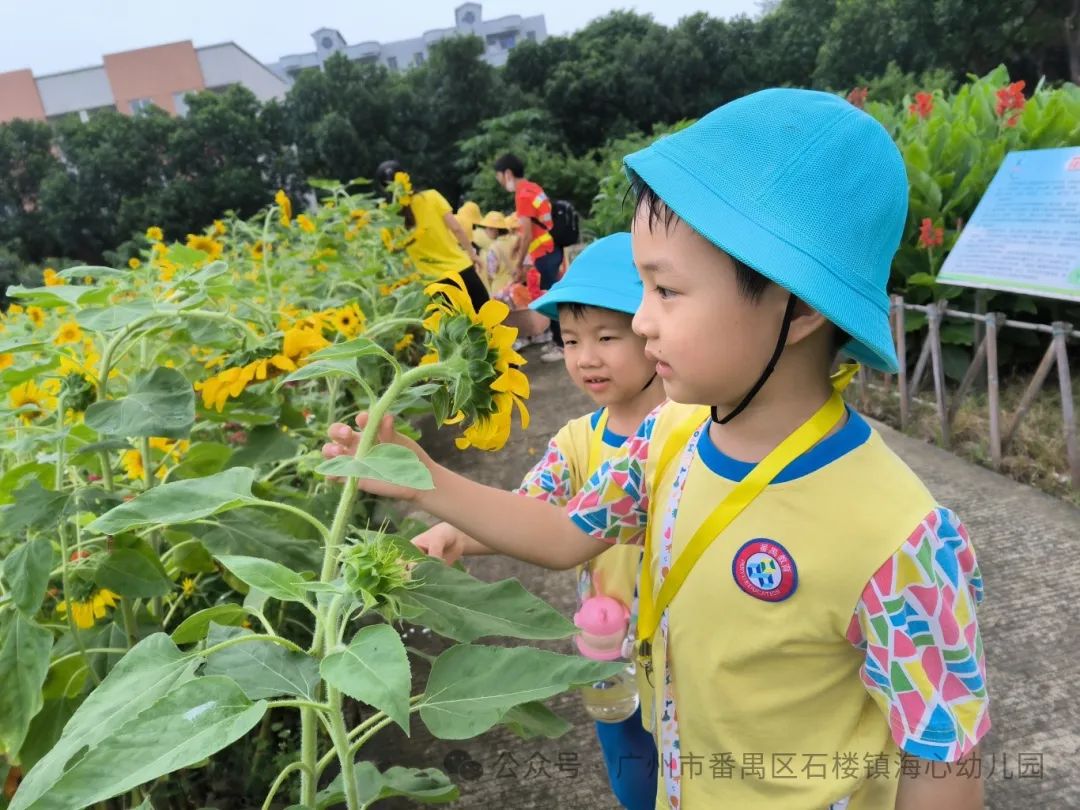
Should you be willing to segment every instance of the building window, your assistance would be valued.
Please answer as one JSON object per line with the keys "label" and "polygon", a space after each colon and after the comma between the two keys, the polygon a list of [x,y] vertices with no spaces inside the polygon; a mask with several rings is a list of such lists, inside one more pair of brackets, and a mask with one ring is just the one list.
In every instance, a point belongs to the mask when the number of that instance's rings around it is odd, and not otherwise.
{"label": "building window", "polygon": [[333,39],[329,36],[323,36],[321,39],[321,44],[322,48],[328,50],[332,49],[334,44]]}
{"label": "building window", "polygon": [[497,46],[504,50],[508,50],[514,47],[516,40],[516,36],[514,32],[505,32],[497,34],[491,34],[487,36],[486,41],[489,46]]}
{"label": "building window", "polygon": [[475,14],[471,11],[467,11],[462,14],[462,22],[468,25],[474,24],[475,20]]}
{"label": "building window", "polygon": [[391,71],[398,71],[398,61],[396,56],[392,56],[387,58],[387,65]]}
{"label": "building window", "polygon": [[526,32],[526,39],[535,42],[536,40],[536,31],[530,30]]}
{"label": "building window", "polygon": [[176,114],[181,117],[186,117],[189,110],[186,100],[188,93],[194,91],[182,91],[174,93],[172,97]]}
{"label": "building window", "polygon": [[130,102],[130,107],[133,114],[141,113],[146,111],[155,106],[153,101],[148,98],[143,98],[139,99],[135,99]]}
{"label": "building window", "polygon": [[414,54],[414,59],[413,61],[415,66],[419,66],[424,65],[425,57],[423,52],[418,52]]}

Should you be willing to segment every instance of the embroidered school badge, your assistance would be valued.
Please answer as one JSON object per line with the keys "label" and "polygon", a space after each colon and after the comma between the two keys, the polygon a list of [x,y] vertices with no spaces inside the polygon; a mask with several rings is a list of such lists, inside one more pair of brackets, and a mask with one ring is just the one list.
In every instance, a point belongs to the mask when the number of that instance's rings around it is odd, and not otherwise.
{"label": "embroidered school badge", "polygon": [[745,543],[735,554],[732,565],[732,574],[737,585],[747,594],[762,601],[773,602],[784,601],[796,591],[798,576],[796,563],[784,546],[777,542],[762,537]]}

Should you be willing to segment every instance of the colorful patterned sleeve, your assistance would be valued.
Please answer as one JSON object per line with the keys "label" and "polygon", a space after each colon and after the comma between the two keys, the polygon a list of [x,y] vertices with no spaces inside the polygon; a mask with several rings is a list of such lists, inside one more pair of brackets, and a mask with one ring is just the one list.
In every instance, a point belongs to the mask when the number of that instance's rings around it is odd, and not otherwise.
{"label": "colorful patterned sleeve", "polygon": [[848,629],[847,639],[866,656],[860,673],[865,686],[887,716],[895,743],[907,754],[929,760],[954,763],[968,753],[990,728],[984,654],[975,611],[983,596],[983,581],[967,531],[952,511],[939,507],[929,514],[894,555],[875,574],[863,592]]}
{"label": "colorful patterned sleeve", "polygon": [[546,501],[564,507],[572,496],[572,483],[570,467],[566,458],[560,448],[556,437],[550,441],[543,457],[525,477],[515,493]]}
{"label": "colorful patterned sleeve", "polygon": [[642,422],[634,436],[630,437],[615,455],[609,458],[570,501],[566,509],[574,523],[591,537],[611,543],[639,545],[643,543],[648,509],[648,496],[645,473],[649,445],[656,419],[658,408]]}

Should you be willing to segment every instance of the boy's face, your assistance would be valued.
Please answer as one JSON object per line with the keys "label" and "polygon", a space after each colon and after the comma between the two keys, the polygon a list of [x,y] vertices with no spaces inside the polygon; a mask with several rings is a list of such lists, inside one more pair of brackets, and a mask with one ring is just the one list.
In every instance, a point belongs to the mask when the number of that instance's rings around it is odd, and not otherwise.
{"label": "boy's face", "polygon": [[788,299],[786,291],[771,283],[756,302],[745,297],[737,288],[735,266],[731,258],[676,218],[667,229],[661,220],[650,229],[645,210],[637,214],[632,231],[633,255],[645,288],[642,304],[633,320],[634,331],[646,338],[646,350],[654,360],[668,398],[681,403],[734,407],[757,381],[773,352]]}
{"label": "boy's face", "polygon": [[508,170],[504,171],[496,171],[496,179],[500,186],[505,190],[512,193],[515,189],[515,178],[512,172]]}
{"label": "boy's face", "polygon": [[587,393],[598,406],[608,406],[632,399],[640,394],[653,376],[655,363],[644,354],[645,341],[632,330],[632,315],[590,306],[578,314],[563,306],[560,312],[560,323],[564,345],[564,357],[566,368],[575,385]]}

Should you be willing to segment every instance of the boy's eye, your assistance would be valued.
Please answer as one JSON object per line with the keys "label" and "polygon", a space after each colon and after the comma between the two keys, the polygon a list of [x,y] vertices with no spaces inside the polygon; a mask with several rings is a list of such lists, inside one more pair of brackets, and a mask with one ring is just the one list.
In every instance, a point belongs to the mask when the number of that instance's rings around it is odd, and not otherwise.
{"label": "boy's eye", "polygon": [[670,297],[675,294],[672,290],[668,289],[668,288],[657,285],[655,289],[657,293],[662,299],[666,299]]}
{"label": "boy's eye", "polygon": [[576,345],[577,340],[571,339],[563,338],[564,347],[568,346],[572,346]]}
{"label": "boy's eye", "polygon": [[615,340],[616,338],[615,336],[611,336],[605,335],[606,336],[601,336],[599,339],[600,342],[605,342]]}

